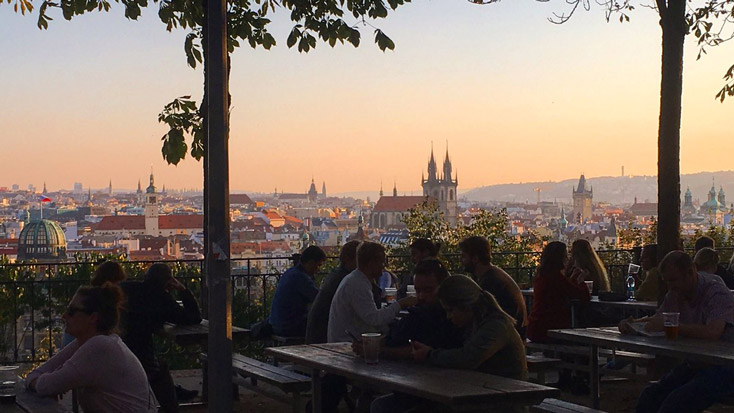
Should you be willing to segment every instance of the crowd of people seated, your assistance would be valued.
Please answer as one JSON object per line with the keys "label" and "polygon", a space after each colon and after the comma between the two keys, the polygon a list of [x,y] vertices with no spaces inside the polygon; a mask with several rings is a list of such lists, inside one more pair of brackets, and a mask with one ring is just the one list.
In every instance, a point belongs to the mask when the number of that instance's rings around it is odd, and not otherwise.
{"label": "crowd of people seated", "polygon": [[[440,245],[424,238],[412,241],[409,276],[390,277],[391,287],[399,290],[394,296],[386,295],[379,281],[384,278],[387,254],[384,246],[371,241],[351,241],[342,246],[338,264],[317,287],[316,277],[327,256],[317,245],[305,248],[295,266],[284,273],[277,284],[269,318],[275,335],[304,338],[305,343],[352,342],[353,351],[362,356],[365,348],[359,338],[364,333],[381,333],[380,357],[456,369],[468,369],[520,380],[527,378],[525,341],[552,343],[547,331],[571,327],[571,301],[583,306],[594,295],[612,290],[605,266],[587,240],[577,240],[569,247],[557,240],[544,246],[532,280],[533,300],[529,315],[520,287],[504,270],[493,264],[489,239],[473,235],[459,242],[460,260],[467,275],[450,274],[439,255]],[[85,411],[176,412],[183,389],[174,385],[167,365],[154,354],[153,335],[166,323],[197,324],[202,318],[194,295],[174,277],[170,267],[162,263],[152,264],[140,280],[129,280],[119,264],[106,261],[97,267],[89,286],[79,287],[63,317],[66,323],[64,346],[56,355],[28,375],[27,388],[44,395],[55,395],[78,388],[80,404]],[[662,331],[662,312],[680,312],[680,336],[712,340],[734,340],[734,298],[728,284],[734,277],[723,265],[710,237],[698,239],[694,258],[682,251],[672,251],[657,264],[657,245],[644,245],[638,258],[642,269],[636,284],[638,299],[662,302],[656,314],[640,319],[624,319],[617,325],[622,334],[633,334],[631,322],[644,322],[648,331]],[[698,412],[734,393],[734,369],[685,363],[673,367],[661,380],[645,388],[638,401],[638,412]],[[376,394],[364,388],[357,404],[370,405],[372,412],[431,411],[431,403],[402,393]],[[322,397],[323,412],[336,412],[351,383],[344,377],[325,375]],[[586,311],[582,322],[590,326],[606,324],[614,315]]]}

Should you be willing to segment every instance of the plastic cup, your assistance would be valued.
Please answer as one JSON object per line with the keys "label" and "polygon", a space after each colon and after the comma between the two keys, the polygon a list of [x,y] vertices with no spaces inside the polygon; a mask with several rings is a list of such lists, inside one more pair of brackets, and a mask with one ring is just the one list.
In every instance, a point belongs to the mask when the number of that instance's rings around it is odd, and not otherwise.
{"label": "plastic cup", "polygon": [[639,265],[633,264],[629,264],[628,270],[628,274],[635,275],[637,275],[639,272],[641,267]]}
{"label": "plastic cup", "polygon": [[15,403],[16,395],[16,386],[18,379],[18,372],[19,366],[0,366],[0,404],[11,404]]}
{"label": "plastic cup", "polygon": [[679,327],[679,320],[680,312],[663,312],[663,318],[664,330],[666,339],[673,340],[678,339]]}
{"label": "plastic cup", "polygon": [[588,290],[590,295],[594,294],[593,293],[593,281],[584,281],[585,284]]}
{"label": "plastic cup", "polygon": [[361,336],[362,340],[364,355],[365,362],[368,364],[377,364],[379,359],[380,344],[382,335],[379,333],[363,333]]}
{"label": "plastic cup", "polygon": [[386,297],[386,301],[389,303],[396,301],[397,293],[397,289],[392,287],[387,287],[385,290]]}
{"label": "plastic cup", "polygon": [[416,292],[415,287],[414,285],[407,285],[407,296],[415,297],[416,296]]}

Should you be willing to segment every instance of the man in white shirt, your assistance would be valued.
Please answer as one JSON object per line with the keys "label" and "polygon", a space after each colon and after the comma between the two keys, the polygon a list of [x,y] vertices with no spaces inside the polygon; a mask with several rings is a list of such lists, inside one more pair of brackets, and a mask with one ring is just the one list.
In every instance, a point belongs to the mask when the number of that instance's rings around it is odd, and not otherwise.
{"label": "man in white shirt", "polygon": [[340,284],[336,292],[330,308],[328,327],[328,342],[345,342],[352,341],[352,336],[359,337],[363,333],[387,333],[389,322],[393,321],[402,308],[406,308],[416,304],[416,297],[406,297],[381,309],[376,308],[372,292],[372,283],[381,276],[385,266],[386,255],[384,247],[377,243],[364,241],[359,245],[357,252],[357,268],[345,277]]}
{"label": "man in white shirt", "polygon": [[[357,250],[357,268],[344,278],[337,289],[330,307],[327,337],[329,342],[351,342],[353,337],[360,337],[362,333],[371,332],[387,333],[389,324],[402,309],[415,305],[418,300],[414,297],[406,297],[381,309],[376,309],[372,288],[373,283],[381,276],[385,267],[386,255],[385,249],[382,245],[372,242],[365,241],[360,244]],[[323,377],[322,386],[322,413],[335,413],[339,411],[338,406],[341,399],[346,393],[346,381],[343,377],[328,374]]]}

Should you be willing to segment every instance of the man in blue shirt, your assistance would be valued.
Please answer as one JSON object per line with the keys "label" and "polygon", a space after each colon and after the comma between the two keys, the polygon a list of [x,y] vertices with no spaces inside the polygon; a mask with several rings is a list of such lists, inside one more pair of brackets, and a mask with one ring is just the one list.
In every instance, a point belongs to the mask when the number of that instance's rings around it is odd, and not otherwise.
{"label": "man in blue shirt", "polygon": [[313,302],[319,291],[313,280],[326,258],[324,251],[317,246],[310,246],[302,252],[299,263],[285,272],[279,280],[271,307],[269,321],[273,328],[273,332],[277,335],[287,337],[305,337],[309,304]]}

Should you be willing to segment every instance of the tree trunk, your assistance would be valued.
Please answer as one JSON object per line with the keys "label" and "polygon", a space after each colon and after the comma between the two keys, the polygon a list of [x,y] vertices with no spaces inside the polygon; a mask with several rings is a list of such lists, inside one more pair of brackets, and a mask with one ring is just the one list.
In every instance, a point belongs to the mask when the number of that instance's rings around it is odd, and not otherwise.
{"label": "tree trunk", "polygon": [[658,227],[657,231],[658,257],[660,260],[669,252],[680,248],[680,137],[683,55],[684,41],[687,30],[685,19],[685,0],[669,0],[666,8],[660,9],[662,33],[662,63],[658,144]]}

